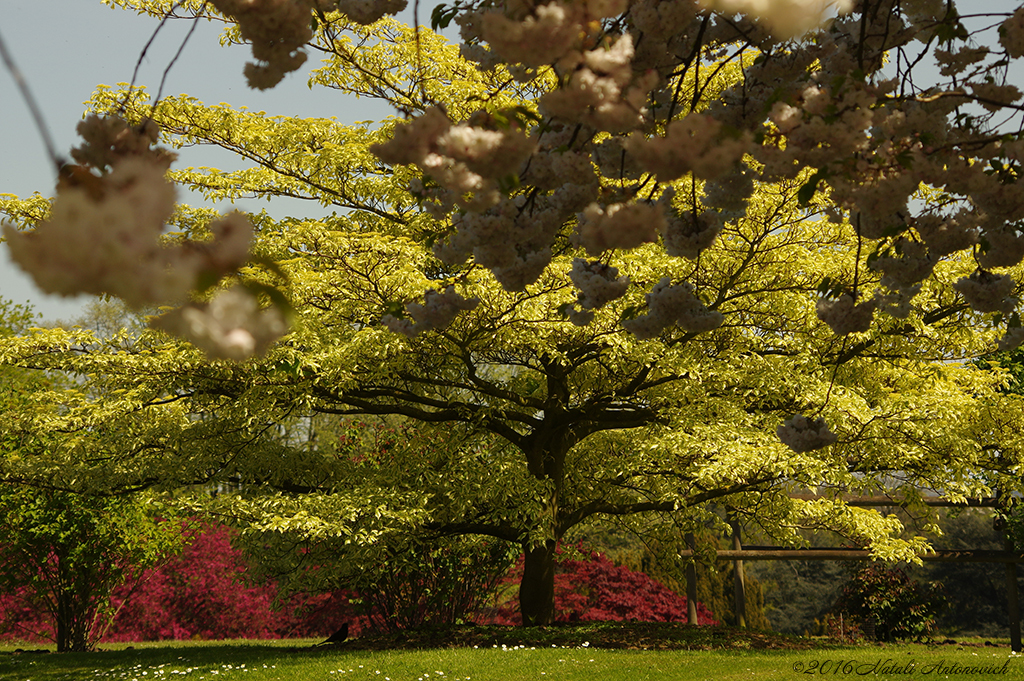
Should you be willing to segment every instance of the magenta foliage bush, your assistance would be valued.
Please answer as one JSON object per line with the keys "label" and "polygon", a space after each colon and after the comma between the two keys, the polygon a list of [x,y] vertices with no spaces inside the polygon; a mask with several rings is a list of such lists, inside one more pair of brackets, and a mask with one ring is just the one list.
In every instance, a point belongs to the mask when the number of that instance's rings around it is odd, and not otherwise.
{"label": "magenta foliage bush", "polygon": [[[123,586],[114,591],[112,606],[118,612],[103,641],[246,638],[326,637],[348,621],[352,637],[372,626],[366,614],[356,613],[357,594],[346,591],[311,596],[297,595],[274,607],[279,588],[275,582],[246,583],[247,565],[243,554],[231,545],[232,530],[223,526],[209,526],[202,529],[182,554],[143,574],[134,592]],[[687,621],[687,600],[646,575],[615,564],[601,553],[583,553],[581,558],[564,557],[555,578],[555,604],[558,622],[585,621]],[[33,611],[15,593],[0,595],[0,639],[35,641],[51,639],[53,630],[43,613]],[[478,623],[519,624],[518,604],[514,596],[523,568],[522,556],[497,589],[505,600],[494,607],[482,609],[474,618]],[[703,603],[697,603],[698,621],[702,624],[718,624]],[[365,611],[367,601],[364,597],[361,610]]]}
{"label": "magenta foliage bush", "polygon": [[157,569],[147,571],[135,593],[115,592],[113,602],[115,608],[121,608],[106,638],[120,641],[201,638],[206,639],[247,637],[264,638],[272,636],[275,624],[271,606],[277,590],[271,585],[252,586],[239,583],[246,569],[243,557],[231,547],[230,532],[226,527],[212,527],[199,534],[184,552]]}
{"label": "magenta foliage bush", "polygon": [[28,587],[22,587],[9,593],[0,593],[0,640],[35,641],[55,641],[55,633],[53,623],[46,612],[33,603],[33,591]]}
{"label": "magenta foliage bush", "polygon": [[[244,556],[231,545],[232,530],[224,526],[205,528],[182,554],[157,569],[148,571],[135,593],[115,592],[114,606],[121,608],[105,640],[114,641],[177,639],[268,638],[328,635],[353,618],[346,594],[340,593],[306,597],[295,597],[274,608],[279,589],[275,583],[249,584],[245,582],[247,567]],[[353,634],[358,630],[358,623],[354,623]]]}
{"label": "magenta foliage bush", "polygon": [[[687,598],[670,590],[644,573],[615,564],[603,554],[596,552],[583,552],[584,559],[565,558],[559,561],[554,583],[556,622],[605,621],[685,622],[687,618]],[[521,620],[515,598],[510,598],[481,613],[477,623],[520,624]],[[512,592],[518,583],[523,571],[523,557],[506,577],[503,589],[499,590],[499,598]],[[702,603],[697,602],[698,623],[704,625],[718,625],[713,614]]]}
{"label": "magenta foliage bush", "polygon": [[[134,589],[124,586],[115,589],[111,600],[117,616],[103,637],[104,641],[132,641],[180,639],[266,638],[327,636],[349,621],[352,635],[359,633],[362,622],[354,614],[347,592],[339,592],[310,596],[299,595],[287,600],[278,608],[272,607],[279,591],[275,583],[250,584],[245,582],[247,566],[244,556],[231,545],[232,530],[224,526],[207,526],[200,531],[182,554],[153,569],[146,570]],[[34,610],[16,593],[0,595],[0,640],[52,641],[52,627],[44,613]]]}

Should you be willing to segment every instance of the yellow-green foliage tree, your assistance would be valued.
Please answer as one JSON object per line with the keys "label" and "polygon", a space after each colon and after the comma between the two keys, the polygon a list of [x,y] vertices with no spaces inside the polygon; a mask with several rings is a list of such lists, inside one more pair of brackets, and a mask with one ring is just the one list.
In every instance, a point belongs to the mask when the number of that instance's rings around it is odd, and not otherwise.
{"label": "yellow-green foliage tree", "polygon": [[[0,439],[0,459],[4,473],[0,475],[0,524],[4,529],[0,544],[0,586],[7,595],[20,595],[25,605],[48,618],[57,652],[87,651],[99,640],[114,616],[109,599],[115,587],[141,578],[144,571],[181,548],[183,540],[182,522],[160,517],[160,508],[137,495],[126,493],[106,497],[81,495],[48,484],[47,475],[38,469],[26,480],[12,474],[25,460],[43,461],[61,436],[45,432],[5,430]],[[0,411],[15,418],[55,406],[52,401],[36,399],[41,395],[58,394],[69,385],[58,375],[6,366],[0,368]],[[0,334],[7,337],[26,332],[36,319],[29,309],[0,299]]]}
{"label": "yellow-green foliage tree", "polygon": [[[384,165],[370,149],[389,140],[399,121],[350,125],[322,119],[276,118],[179,96],[150,109],[142,92],[101,89],[92,101],[95,112],[157,122],[167,145],[218,145],[252,164],[240,171],[172,170],[169,177],[214,199],[287,196],[308,199],[309,214],[280,220],[258,213],[253,257],[234,279],[260,295],[279,290],[294,309],[293,330],[261,357],[238,363],[213,360],[157,331],[99,339],[85,331],[45,330],[0,344],[0,358],[6,365],[72,372],[88,387],[37,395],[40,407],[0,418],[4,432],[23,437],[38,432],[59,433],[58,445],[44,455],[7,460],[4,474],[84,491],[184,486],[234,480],[240,492],[192,500],[240,521],[256,539],[277,532],[337,548],[338,570],[355,569],[381,546],[411,534],[491,536],[518,546],[527,555],[519,597],[525,625],[552,621],[555,546],[568,530],[597,516],[650,516],[694,526],[717,517],[706,509],[716,503],[785,540],[802,527],[838,530],[884,559],[912,559],[925,542],[897,540],[899,521],[841,503],[839,493],[870,491],[913,497],[926,487],[958,498],[1020,487],[1020,399],[996,390],[1003,378],[964,362],[990,350],[996,336],[948,285],[975,267],[953,255],[937,263],[902,317],[879,316],[867,331],[837,336],[815,313],[822,286],[853,280],[864,291],[879,284],[855,225],[826,217],[827,197],[807,195],[809,173],[755,185],[742,211],[723,221],[715,243],[688,256],[668,255],[660,242],[584,256],[570,211],[551,237],[551,263],[531,283],[517,270],[481,266],[491,255],[481,246],[461,264],[431,249],[457,248],[452,228],[470,213],[447,214],[433,206],[437,188],[412,165]],[[496,129],[526,127],[538,119],[532,102],[543,81],[520,85],[503,70],[480,72],[440,37],[386,20],[362,29],[335,14],[320,16],[311,45],[325,57],[310,84],[382,99],[411,114],[442,106],[456,121],[470,116]],[[329,419],[364,415],[420,424],[405,446],[354,455],[335,438]],[[637,193],[653,179],[624,168],[626,157],[613,144],[602,172],[587,164],[593,182],[581,195]],[[495,187],[511,197],[505,209],[530,216],[574,200],[535,183],[517,188],[514,173]],[[171,241],[209,237],[210,211],[178,206]],[[190,326],[216,351],[235,337],[187,309],[161,325]],[[686,173],[662,197],[680,214],[699,209],[703,184]],[[45,217],[49,204],[38,198],[4,198],[0,210],[24,228]],[[740,78],[739,61],[703,73],[687,91],[709,97]],[[690,311],[660,331],[650,325],[658,304],[645,292],[657,288]],[[602,145],[602,134],[568,126],[551,133],[570,164],[574,145]],[[821,490],[820,501],[795,502],[785,494],[795,488]],[[622,295],[599,305],[600,290],[622,288]],[[776,434],[780,427],[800,436],[786,447]],[[491,243],[526,258],[522,244]],[[154,10],[169,2],[122,2]]]}

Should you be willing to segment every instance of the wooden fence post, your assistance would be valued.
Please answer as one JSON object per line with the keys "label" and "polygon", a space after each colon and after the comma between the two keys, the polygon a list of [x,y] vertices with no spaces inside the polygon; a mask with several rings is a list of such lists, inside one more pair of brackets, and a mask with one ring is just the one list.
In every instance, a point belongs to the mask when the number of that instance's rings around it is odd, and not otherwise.
{"label": "wooden fence post", "polygon": [[688,547],[691,553],[690,560],[686,570],[687,608],[687,617],[688,624],[698,625],[697,612],[696,555],[695,539],[694,534],[691,532],[684,535],[684,540]]}
{"label": "wooden fence post", "polygon": [[[1018,594],[1017,566],[1015,562],[1006,562],[1007,593],[1011,648],[1012,652],[1022,652],[1020,612]],[[1005,540],[1005,547],[1007,552],[1013,552],[1013,542],[1008,536]]]}
{"label": "wooden fence post", "polygon": [[[736,621],[736,626],[743,628],[747,627],[746,619],[745,600],[745,583],[743,562],[740,558],[733,561],[734,571],[734,609]],[[730,519],[730,524],[732,531],[732,538],[733,550],[738,551],[742,550],[742,545],[740,531],[740,525],[737,519],[734,517]]]}

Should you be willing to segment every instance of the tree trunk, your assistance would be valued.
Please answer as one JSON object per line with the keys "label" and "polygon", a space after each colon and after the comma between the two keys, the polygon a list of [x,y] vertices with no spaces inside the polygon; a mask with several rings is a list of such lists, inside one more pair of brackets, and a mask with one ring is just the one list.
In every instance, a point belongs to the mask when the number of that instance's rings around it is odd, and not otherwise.
{"label": "tree trunk", "polygon": [[556,542],[552,540],[542,545],[525,549],[524,569],[519,591],[520,609],[524,626],[536,626],[552,624],[555,615],[554,602],[555,548]]}
{"label": "tree trunk", "polygon": [[56,627],[56,640],[57,652],[69,652],[72,650],[71,645],[71,607],[69,596],[65,593],[58,593],[57,598]]}

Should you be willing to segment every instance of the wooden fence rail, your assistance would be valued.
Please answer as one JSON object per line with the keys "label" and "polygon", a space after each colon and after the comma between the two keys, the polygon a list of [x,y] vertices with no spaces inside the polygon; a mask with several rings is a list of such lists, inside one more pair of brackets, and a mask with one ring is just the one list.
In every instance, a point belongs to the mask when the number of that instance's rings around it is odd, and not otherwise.
{"label": "wooden fence rail", "polygon": [[[869,550],[827,547],[823,548],[788,548],[772,546],[742,546],[739,523],[730,515],[733,549],[714,551],[716,560],[734,560],[735,588],[735,608],[738,626],[745,627],[745,590],[743,560],[808,560],[863,561],[872,559]],[[921,560],[931,562],[971,562],[1004,563],[1006,568],[1007,602],[1010,629],[1011,649],[1015,652],[1022,652],[1021,629],[1017,582],[1017,563],[1024,562],[1024,552],[1015,551],[1008,537],[1005,542],[1006,550],[941,550],[919,554]],[[930,497],[918,501],[930,507],[960,507],[995,508],[1001,505],[997,497],[954,501],[941,497]],[[864,507],[908,506],[912,503],[885,497],[845,496],[840,498],[846,505]],[[687,568],[687,594],[689,602],[689,622],[696,625],[696,569],[691,561]],[[689,532],[684,539],[690,549],[678,553],[683,559],[706,554],[694,550],[694,536]],[[792,494],[791,499],[811,501],[827,498],[812,494]]]}

